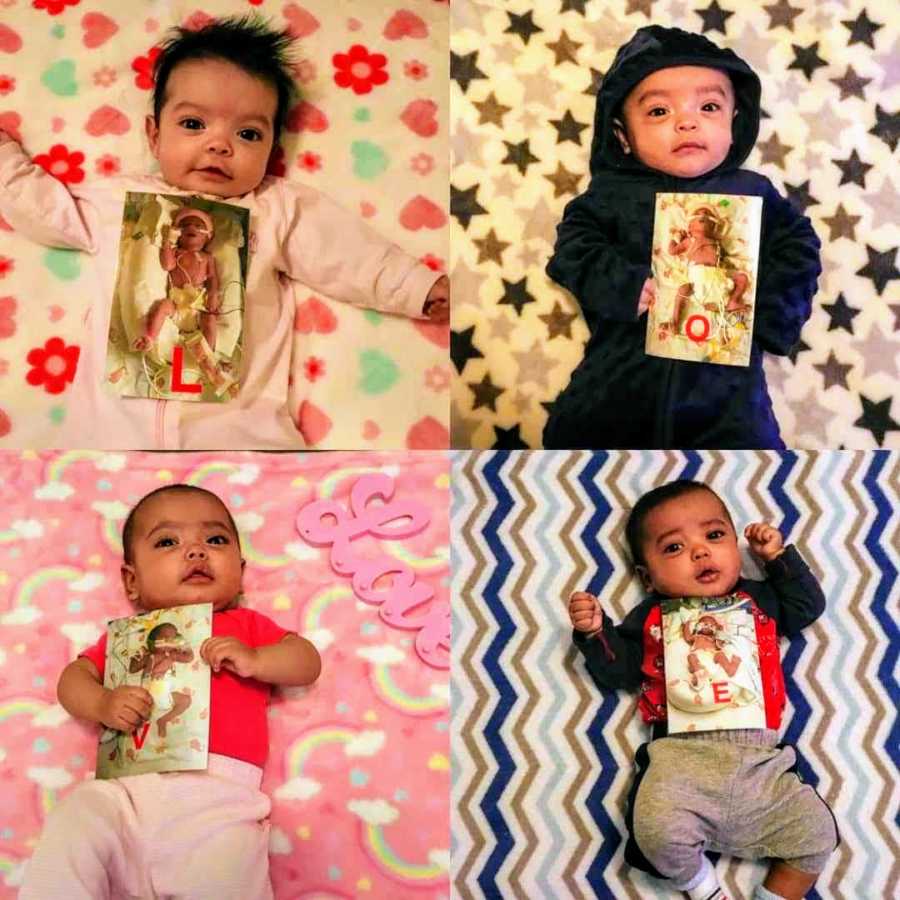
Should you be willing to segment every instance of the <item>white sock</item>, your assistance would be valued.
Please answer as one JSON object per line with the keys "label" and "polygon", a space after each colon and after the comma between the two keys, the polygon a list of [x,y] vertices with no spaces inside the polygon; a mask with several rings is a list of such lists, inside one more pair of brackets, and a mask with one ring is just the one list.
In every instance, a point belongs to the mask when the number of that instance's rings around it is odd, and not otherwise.
{"label": "white sock", "polygon": [[687,892],[691,900],[718,900],[721,894],[716,873],[709,859],[704,855],[701,867],[697,874],[687,883],[672,885],[677,890]]}
{"label": "white sock", "polygon": [[755,888],[752,900],[785,900],[781,896],[770,891],[761,884]]}

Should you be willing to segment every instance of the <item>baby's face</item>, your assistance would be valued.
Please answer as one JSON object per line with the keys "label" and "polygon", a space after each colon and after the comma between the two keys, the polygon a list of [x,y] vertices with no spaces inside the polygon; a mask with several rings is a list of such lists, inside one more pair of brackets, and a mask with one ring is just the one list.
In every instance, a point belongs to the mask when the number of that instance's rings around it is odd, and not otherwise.
{"label": "baby's face", "polygon": [[276,89],[223,59],[190,60],[175,67],[169,78],[158,125],[150,115],[146,121],[147,136],[152,153],[159,162],[165,180],[178,188],[225,198],[240,196],[256,188],[264,177],[274,138],[273,124],[277,105]]}
{"label": "baby's face", "polygon": [[218,610],[228,608],[240,592],[243,566],[237,536],[230,526],[225,508],[218,500],[203,494],[173,491],[161,494],[151,499],[137,512],[132,541],[132,562],[123,564],[122,577],[127,595],[139,607],[146,610],[159,609],[209,602]]}
{"label": "baby's face", "polygon": [[180,232],[178,245],[186,249],[200,249],[205,246],[210,237],[205,225],[202,220],[194,216],[189,216],[180,220],[179,225]]}
{"label": "baby's face", "polygon": [[641,573],[646,587],[666,597],[690,597],[721,596],[730,593],[740,576],[741,560],[736,533],[720,500],[710,491],[699,489],[663,503],[651,510],[643,522],[643,549],[645,564]]}
{"label": "baby's face", "polygon": [[641,81],[629,94],[623,104],[624,131],[617,128],[617,136],[625,150],[635,155],[644,165],[667,174],[687,178],[697,177],[714,169],[726,158],[732,142],[732,121],[735,109],[733,88],[729,77],[723,72],[712,68],[693,66],[677,66],[656,71]]}

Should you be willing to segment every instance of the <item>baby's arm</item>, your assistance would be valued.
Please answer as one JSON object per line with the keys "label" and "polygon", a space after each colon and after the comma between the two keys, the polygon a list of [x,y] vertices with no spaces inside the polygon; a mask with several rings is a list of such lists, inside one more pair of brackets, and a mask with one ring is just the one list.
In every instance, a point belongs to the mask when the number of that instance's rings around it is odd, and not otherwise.
{"label": "baby's arm", "polygon": [[85,216],[85,201],[72,195],[64,184],[32,161],[16,140],[0,129],[0,214],[13,228],[24,236],[44,246],[73,248],[93,252],[97,250]]}
{"label": "baby's arm", "polygon": [[219,278],[216,264],[214,256],[210,253],[206,253],[207,260],[208,274],[206,283],[207,289],[207,303],[206,308],[209,313],[216,314],[220,309],[221,305],[219,289]]}
{"label": "baby's arm", "polygon": [[[649,262],[636,262],[627,258],[619,241],[614,213],[609,212],[602,197],[590,190],[569,203],[557,228],[557,241],[546,271],[549,276],[572,293],[585,311],[605,319],[623,322],[635,322],[646,307],[648,298],[642,295],[651,274]],[[645,305],[639,308],[639,300]]]}
{"label": "baby's arm", "polygon": [[587,667],[594,680],[601,688],[618,689],[629,689],[639,687],[643,679],[641,670],[642,656],[641,628],[644,614],[640,614],[641,606],[631,612],[620,626],[613,626],[611,619],[603,611],[597,598],[588,592],[574,592],[569,599],[568,606],[575,644],[585,657]]}
{"label": "baby's arm", "polygon": [[276,643],[253,647],[249,646],[235,637],[216,637],[208,639],[201,645],[200,655],[216,673],[222,668],[232,671],[242,677],[254,678],[265,683],[284,685],[306,685],[316,680],[321,670],[321,660],[315,647],[307,640],[295,634],[288,634]]}
{"label": "baby's arm", "polygon": [[825,610],[825,597],[817,580],[793,545],[783,546],[783,539],[778,529],[764,523],[754,523],[744,530],[751,549],[763,564],[768,580],[754,584],[754,595],[761,609],[776,619],[779,633],[791,637],[818,618]]}
{"label": "baby's arm", "polygon": [[105,688],[102,684],[98,669],[89,659],[82,657],[69,664],[63,671],[58,682],[57,695],[62,706],[74,717],[100,723],[110,728],[123,731],[131,731],[148,718],[152,707],[152,697],[144,688],[122,685],[112,690]]}
{"label": "baby's arm", "polygon": [[820,242],[808,218],[796,211],[770,184],[764,199],[763,223],[755,313],[754,339],[766,352],[787,355],[800,339],[801,329],[809,317],[821,267],[819,256]]}
{"label": "baby's arm", "polygon": [[[280,179],[275,186],[283,202],[282,219],[278,224],[281,255],[277,262],[278,268],[286,274],[331,297],[360,306],[412,317],[424,317],[427,299],[440,300],[443,293],[437,282],[446,280],[370,228],[357,216],[352,215],[326,196],[304,185],[285,183]],[[430,311],[435,305],[433,301],[427,315],[436,322]],[[449,285],[444,292],[449,300]],[[441,314],[439,305],[434,315]]]}

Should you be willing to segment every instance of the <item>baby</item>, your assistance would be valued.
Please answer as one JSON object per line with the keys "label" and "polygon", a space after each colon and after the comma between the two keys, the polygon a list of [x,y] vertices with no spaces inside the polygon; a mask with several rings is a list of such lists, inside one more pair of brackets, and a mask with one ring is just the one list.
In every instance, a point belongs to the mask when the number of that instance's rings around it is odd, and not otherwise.
{"label": "baby", "polygon": [[[739,168],[752,150],[759,128],[761,87],[756,73],[730,50],[719,49],[705,37],[673,28],[646,26],[621,47],[606,74],[597,101],[591,157],[591,181],[587,191],[567,205],[547,273],[575,295],[591,332],[584,358],[551,409],[544,433],[545,448],[783,448],[763,374],[762,351],[785,355],[795,346],[809,314],[819,272],[819,242],[809,221],[792,207],[765,177]],[[763,197],[762,229],[750,365],[746,367],[700,363],[650,356],[645,353],[646,315],[656,293],[650,270],[655,194],[671,192],[753,195]],[[716,266],[712,243],[701,249],[699,242],[712,238],[706,225],[695,221],[692,244],[679,249],[704,267]],[[734,313],[748,284],[731,275],[734,284],[727,304]],[[705,282],[712,268],[696,274]]]}
{"label": "baby", "polygon": [[[214,493],[188,485],[170,485],[147,494],[131,511],[124,525],[122,579],[126,595],[140,612],[203,603],[213,603],[212,636],[200,647],[200,657],[211,669],[209,760],[207,771],[148,774],[82,782],[52,813],[25,874],[21,900],[99,900],[116,897],[179,896],[199,900],[262,900],[273,897],[268,876],[268,799],[259,789],[268,748],[266,708],[271,685],[307,685],[320,675],[320,657],[312,644],[260,614],[238,606],[244,565],[237,530],[229,511]],[[65,668],[58,683],[58,700],[70,714],[123,732],[135,731],[149,718],[154,700],[146,689],[135,686],[103,687],[106,634]],[[156,636],[174,647],[169,633]]]}
{"label": "baby", "polygon": [[[72,412],[60,428],[59,447],[187,449],[216,447],[295,449],[304,445],[288,411],[288,386],[295,309],[288,278],[301,280],[313,290],[358,305],[444,323],[449,319],[449,281],[381,237],[313,188],[265,175],[295,93],[288,54],[292,39],[288,31],[275,32],[254,18],[216,20],[196,32],[181,28],[156,57],[153,114],[146,117],[146,135],[161,176],[111,178],[71,190],[35,165],[14,139],[0,132],[0,214],[15,228],[43,244],[83,249],[95,254],[99,277],[69,405]],[[106,358],[124,201],[127,191],[215,198],[249,210],[250,231],[239,389],[234,399],[220,403],[121,397],[106,384]],[[215,309],[206,307],[207,329]],[[154,320],[141,339],[150,338]]]}
{"label": "baby", "polygon": [[[676,295],[672,324],[676,329],[680,323],[682,306],[692,297],[701,302],[708,311],[719,312],[719,286],[726,281],[724,312],[739,312],[747,307],[741,300],[750,282],[746,272],[733,271],[726,275],[721,268],[723,257],[722,244],[717,233],[720,221],[713,209],[707,206],[702,206],[693,211],[685,231],[676,231],[675,236],[679,240],[670,240],[668,251],[673,256],[684,256],[689,264],[688,270],[691,280],[680,287]],[[654,283],[651,279],[648,289],[651,295],[655,294]]]}
{"label": "baby", "polygon": [[146,350],[151,346],[167,318],[173,319],[181,332],[201,331],[210,348],[215,349],[216,338],[215,321],[220,308],[219,281],[214,256],[204,249],[215,233],[211,216],[203,210],[183,207],[174,215],[172,228],[167,233],[167,239],[160,250],[160,265],[168,274],[168,289],[166,297],[156,302],[146,315],[143,332],[134,343],[134,350]]}
{"label": "baby", "polygon": [[[686,891],[693,900],[725,899],[705,849],[745,858],[774,858],[768,876],[753,894],[754,900],[799,900],[811,888],[837,843],[835,818],[818,794],[795,775],[796,752],[777,741],[785,695],[778,645],[779,635],[793,636],[823,613],[825,601],[818,583],[793,546],[784,547],[780,531],[765,523],[749,524],[743,533],[767,572],[766,582],[741,578],[741,557],[731,516],[720,499],[708,486],[690,481],[676,481],[650,491],[638,500],[627,522],[626,537],[636,570],[649,595],[615,627],[592,594],[573,592],[568,605],[575,644],[584,655],[589,672],[601,689],[640,688],[639,709],[653,731],[652,740],[637,752],[638,775],[629,797],[627,862],[655,876],[669,878],[673,889]],[[696,727],[670,734],[672,715],[666,705],[694,709],[698,718],[712,715],[711,706],[739,708],[753,698],[764,705],[764,727],[700,730]],[[719,614],[700,614],[695,627],[667,629],[666,615],[678,605],[665,598],[727,598],[722,604],[708,599],[706,604],[725,608],[748,604],[753,624],[730,632]],[[678,678],[666,669],[670,651],[665,643],[687,658],[686,690],[679,690]],[[739,639],[755,652],[734,651]]]}

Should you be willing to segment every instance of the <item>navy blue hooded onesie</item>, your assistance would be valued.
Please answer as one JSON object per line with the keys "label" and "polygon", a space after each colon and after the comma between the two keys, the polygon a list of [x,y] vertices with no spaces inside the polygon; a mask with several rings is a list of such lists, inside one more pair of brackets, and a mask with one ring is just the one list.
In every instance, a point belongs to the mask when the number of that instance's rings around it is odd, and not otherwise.
{"label": "navy blue hooded onesie", "polygon": [[[543,435],[546,448],[760,448],[783,449],[761,363],[763,351],[786,356],[799,340],[801,328],[809,316],[820,267],[818,239],[809,220],[784,199],[765,176],[739,168],[753,148],[759,129],[761,86],[757,74],[731,50],[720,49],[705,37],[675,28],[650,26],[639,29],[619,50],[602,83],[596,107],[590,164],[592,179],[586,191],[566,205],[547,273],[578,299],[591,334],[582,360],[552,407]],[[764,200],[751,359],[748,367],[670,360],[644,354],[647,315],[637,316],[638,298],[649,275],[656,192],[702,192],[760,196]],[[732,125],[732,145],[724,161],[712,171],[694,178],[682,178],[651,169],[623,151],[613,131],[613,118],[621,118],[622,101],[642,79],[660,69],[683,65],[712,67],[728,74],[734,87],[736,115]]]}

